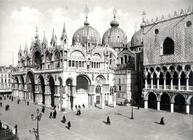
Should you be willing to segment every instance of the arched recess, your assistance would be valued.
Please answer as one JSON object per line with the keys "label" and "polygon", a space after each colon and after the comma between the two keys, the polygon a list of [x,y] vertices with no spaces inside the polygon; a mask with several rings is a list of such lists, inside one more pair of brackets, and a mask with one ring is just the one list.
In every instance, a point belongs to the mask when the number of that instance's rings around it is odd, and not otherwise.
{"label": "arched recess", "polygon": [[41,89],[42,94],[41,92],[42,96],[42,104],[45,104],[45,84],[44,79],[42,75],[39,76],[39,77]]}
{"label": "arched recess", "polygon": [[33,62],[34,66],[40,69],[42,69],[42,61],[41,52],[39,51],[35,51],[33,55]]}
{"label": "arched recess", "polygon": [[63,92],[63,82],[61,77],[58,77],[59,85],[59,95],[62,96]]}
{"label": "arched recess", "polygon": [[25,84],[24,83],[24,79],[22,75],[20,78],[21,79],[22,89],[24,89]]}
{"label": "arched recess", "polygon": [[163,54],[166,55],[174,54],[174,41],[170,38],[168,37],[164,40],[163,45]]}
{"label": "arched recess", "polygon": [[181,74],[181,78],[180,81],[181,85],[185,86],[186,84],[186,76],[184,72],[184,70]]}
{"label": "arched recess", "polygon": [[54,79],[50,74],[48,77],[49,81],[49,85],[51,94],[51,106],[54,107],[55,107],[55,96],[54,98],[55,92],[55,83]]}
{"label": "arched recess", "polygon": [[18,77],[15,77],[15,83],[16,81],[15,86],[16,87],[14,88],[19,89],[19,81]]}
{"label": "arched recess", "polygon": [[167,72],[166,75],[166,85],[170,85],[171,83],[171,77],[169,72]]}
{"label": "arched recess", "polygon": [[28,73],[27,71],[26,81],[27,85],[27,89],[30,94],[31,95],[32,95],[33,102],[35,102],[35,86],[34,75],[30,70]]}
{"label": "arched recess", "polygon": [[178,85],[178,74],[175,70],[173,77],[173,85]]}
{"label": "arched recess", "polygon": [[189,86],[192,86],[192,91],[193,89],[193,71],[191,71],[189,75]]}
{"label": "arched recess", "polygon": [[76,89],[77,92],[81,92],[85,93],[85,92],[89,91],[89,90],[91,83],[91,82],[88,76],[84,75],[78,75],[76,79],[76,86],[77,84]]}
{"label": "arched recess", "polygon": [[159,85],[163,85],[164,83],[163,74],[164,73],[160,72]]}
{"label": "arched recess", "polygon": [[151,108],[156,109],[157,107],[157,95],[156,97],[155,93],[151,92],[148,94],[148,108]]}
{"label": "arched recess", "polygon": [[153,78],[153,85],[157,85],[157,76],[155,72],[154,71]]}
{"label": "arched recess", "polygon": [[72,110],[73,108],[74,100],[72,87],[73,87],[72,83],[73,85],[73,82],[71,78],[68,78],[66,81],[66,85],[68,88],[68,89],[67,93],[68,91],[67,95],[68,93],[70,100],[70,106]]}
{"label": "arched recess", "polygon": [[163,110],[170,111],[170,104],[171,100],[169,95],[167,93],[163,93],[161,96],[160,105],[160,109]]}
{"label": "arched recess", "polygon": [[174,99],[175,103],[174,104],[174,111],[177,112],[185,113],[185,99],[183,95],[179,94],[177,94]]}
{"label": "arched recess", "polygon": [[151,76],[149,72],[148,71],[147,80],[147,84],[150,85],[151,83]]}
{"label": "arched recess", "polygon": [[106,79],[105,78],[103,75],[99,75],[95,78],[96,84],[97,85],[103,86],[101,85],[105,84]]}

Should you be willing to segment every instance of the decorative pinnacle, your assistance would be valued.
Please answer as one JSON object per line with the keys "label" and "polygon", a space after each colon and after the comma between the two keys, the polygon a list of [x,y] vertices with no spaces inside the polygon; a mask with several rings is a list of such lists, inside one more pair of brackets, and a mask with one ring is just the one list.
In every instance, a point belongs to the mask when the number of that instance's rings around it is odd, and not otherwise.
{"label": "decorative pinnacle", "polygon": [[36,25],[36,36],[34,37],[38,38],[38,27]]}
{"label": "decorative pinnacle", "polygon": [[85,7],[84,13],[85,11],[85,15],[86,21],[85,19],[84,25],[89,25],[88,20],[87,22],[88,17],[89,9],[87,5]]}
{"label": "decorative pinnacle", "polygon": [[142,22],[145,22],[146,13],[144,9],[142,12]]}
{"label": "decorative pinnacle", "polygon": [[114,19],[116,19],[117,11],[114,7],[113,11]]}

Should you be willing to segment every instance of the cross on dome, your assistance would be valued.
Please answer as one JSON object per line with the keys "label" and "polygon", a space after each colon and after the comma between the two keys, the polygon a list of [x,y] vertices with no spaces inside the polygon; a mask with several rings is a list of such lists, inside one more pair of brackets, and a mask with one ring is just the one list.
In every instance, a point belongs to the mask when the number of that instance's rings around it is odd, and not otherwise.
{"label": "cross on dome", "polygon": [[89,9],[87,5],[85,7],[84,13],[85,11],[85,15],[86,21],[85,19],[84,25],[89,25],[88,20],[87,22],[88,17]]}
{"label": "cross on dome", "polygon": [[114,8],[113,12],[114,18],[115,19],[117,14],[117,10]]}

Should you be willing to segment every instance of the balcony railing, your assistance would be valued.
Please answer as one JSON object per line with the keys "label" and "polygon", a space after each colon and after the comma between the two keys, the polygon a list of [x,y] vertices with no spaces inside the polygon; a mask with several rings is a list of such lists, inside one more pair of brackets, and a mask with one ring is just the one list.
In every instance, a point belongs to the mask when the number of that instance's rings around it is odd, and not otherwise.
{"label": "balcony railing", "polygon": [[[173,85],[173,89],[171,89],[171,85],[166,85],[166,90],[178,90],[178,85]],[[188,90],[187,89],[185,85],[181,85],[180,88],[180,90],[184,91]],[[159,89],[164,89],[164,85],[159,85]],[[147,89],[151,89],[151,85],[149,83],[147,86]],[[153,85],[153,89],[157,89],[157,85]],[[193,90],[193,86],[189,86],[189,90]]]}

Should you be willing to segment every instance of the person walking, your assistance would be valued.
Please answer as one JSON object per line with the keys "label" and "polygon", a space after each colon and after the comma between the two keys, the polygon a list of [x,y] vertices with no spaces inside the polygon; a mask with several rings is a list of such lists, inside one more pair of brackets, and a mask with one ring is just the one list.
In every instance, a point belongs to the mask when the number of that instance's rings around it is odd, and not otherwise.
{"label": "person walking", "polygon": [[107,116],[107,124],[109,124],[110,126],[111,122],[109,116]]}
{"label": "person walking", "polygon": [[45,111],[45,107],[43,105],[41,112],[44,113]]}
{"label": "person walking", "polygon": [[62,123],[65,123],[66,122],[66,118],[64,114],[62,118]]}
{"label": "person walking", "polygon": [[162,125],[166,124],[164,122],[164,117],[161,117],[160,124]]}
{"label": "person walking", "polygon": [[52,116],[52,112],[50,112],[49,117],[51,120]]}
{"label": "person walking", "polygon": [[68,120],[67,127],[70,131],[71,124],[70,120],[69,122]]}

